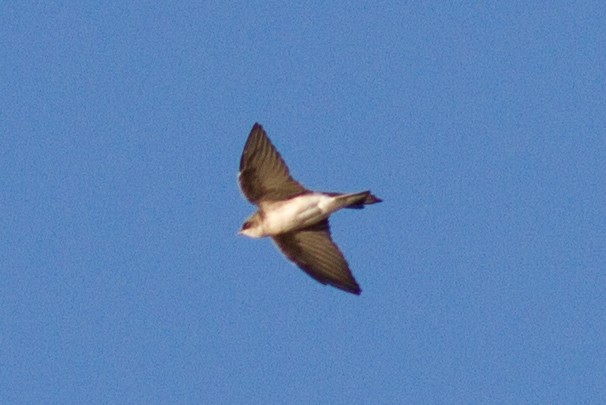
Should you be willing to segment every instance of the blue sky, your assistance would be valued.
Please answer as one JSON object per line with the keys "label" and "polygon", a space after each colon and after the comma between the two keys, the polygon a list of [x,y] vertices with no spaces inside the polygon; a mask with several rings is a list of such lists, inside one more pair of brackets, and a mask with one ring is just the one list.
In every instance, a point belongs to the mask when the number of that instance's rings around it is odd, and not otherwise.
{"label": "blue sky", "polygon": [[[0,403],[15,403],[602,403],[606,401],[606,64],[606,8],[603,2],[486,3],[467,5],[390,2],[243,2],[182,2],[165,6],[150,2],[52,2],[3,2],[0,8],[0,270]],[[244,218],[255,209],[241,197],[236,181],[240,152],[255,121],[262,123],[296,178],[308,188],[331,191],[371,190],[385,201],[361,211],[338,212],[331,219],[333,233],[363,291],[358,297],[318,284],[283,258],[269,241],[235,236]]]}

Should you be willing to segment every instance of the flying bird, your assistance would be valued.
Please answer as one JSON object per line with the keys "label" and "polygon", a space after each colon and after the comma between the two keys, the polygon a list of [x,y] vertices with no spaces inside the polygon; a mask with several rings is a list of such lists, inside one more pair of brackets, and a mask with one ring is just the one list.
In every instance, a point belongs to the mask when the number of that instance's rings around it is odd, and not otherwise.
{"label": "flying bird", "polygon": [[292,178],[285,163],[260,124],[255,122],[245,144],[241,158],[238,178],[240,187],[244,195],[250,202],[258,207],[257,211],[246,219],[238,233],[253,238],[259,238],[269,236],[284,255],[314,279],[323,284],[327,284],[353,294],[360,295],[361,289],[353,276],[343,255],[331,238],[328,216],[341,208],[353,208],[360,209],[367,205],[383,201],[367,191],[352,193],[318,192],[308,190]]}

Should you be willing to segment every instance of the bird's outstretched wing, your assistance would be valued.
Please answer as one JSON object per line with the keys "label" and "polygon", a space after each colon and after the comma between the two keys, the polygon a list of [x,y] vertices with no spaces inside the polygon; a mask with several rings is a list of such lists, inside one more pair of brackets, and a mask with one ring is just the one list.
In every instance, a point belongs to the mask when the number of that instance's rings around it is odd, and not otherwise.
{"label": "bird's outstretched wing", "polygon": [[343,255],[331,238],[328,220],[323,220],[322,222],[304,229],[274,236],[273,240],[285,256],[296,264],[309,275],[322,284],[329,284],[350,293],[359,295],[361,290],[353,276]]}
{"label": "bird's outstretched wing", "polygon": [[239,180],[240,188],[247,199],[252,203],[258,205],[260,201],[274,201],[287,199],[308,191],[291,177],[287,166],[271,142],[260,124],[255,123],[249,135],[243,150],[240,163]]}

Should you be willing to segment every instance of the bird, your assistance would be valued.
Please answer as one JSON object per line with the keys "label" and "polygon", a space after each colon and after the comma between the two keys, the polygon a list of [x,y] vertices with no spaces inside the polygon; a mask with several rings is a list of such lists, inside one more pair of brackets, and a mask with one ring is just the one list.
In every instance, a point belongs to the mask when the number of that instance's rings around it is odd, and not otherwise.
{"label": "bird", "polygon": [[343,208],[360,209],[367,205],[383,202],[368,190],[354,193],[320,192],[308,190],[291,177],[288,167],[260,124],[255,122],[250,132],[241,155],[238,180],[242,194],[251,203],[257,206],[258,210],[246,219],[238,234],[253,238],[270,237],[278,248],[286,257],[314,279],[323,284],[332,286],[352,294],[359,295],[361,290],[350,269],[346,260],[336,244],[332,240],[328,218],[332,213]]}

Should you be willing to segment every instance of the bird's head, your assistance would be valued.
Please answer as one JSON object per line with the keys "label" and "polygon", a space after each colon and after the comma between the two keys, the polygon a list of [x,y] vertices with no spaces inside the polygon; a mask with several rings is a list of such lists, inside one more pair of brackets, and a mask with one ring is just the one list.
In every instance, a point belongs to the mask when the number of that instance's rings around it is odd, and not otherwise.
{"label": "bird's head", "polygon": [[254,213],[249,217],[245,220],[238,234],[246,236],[253,238],[259,238],[263,236],[263,229],[260,217],[258,213]]}

